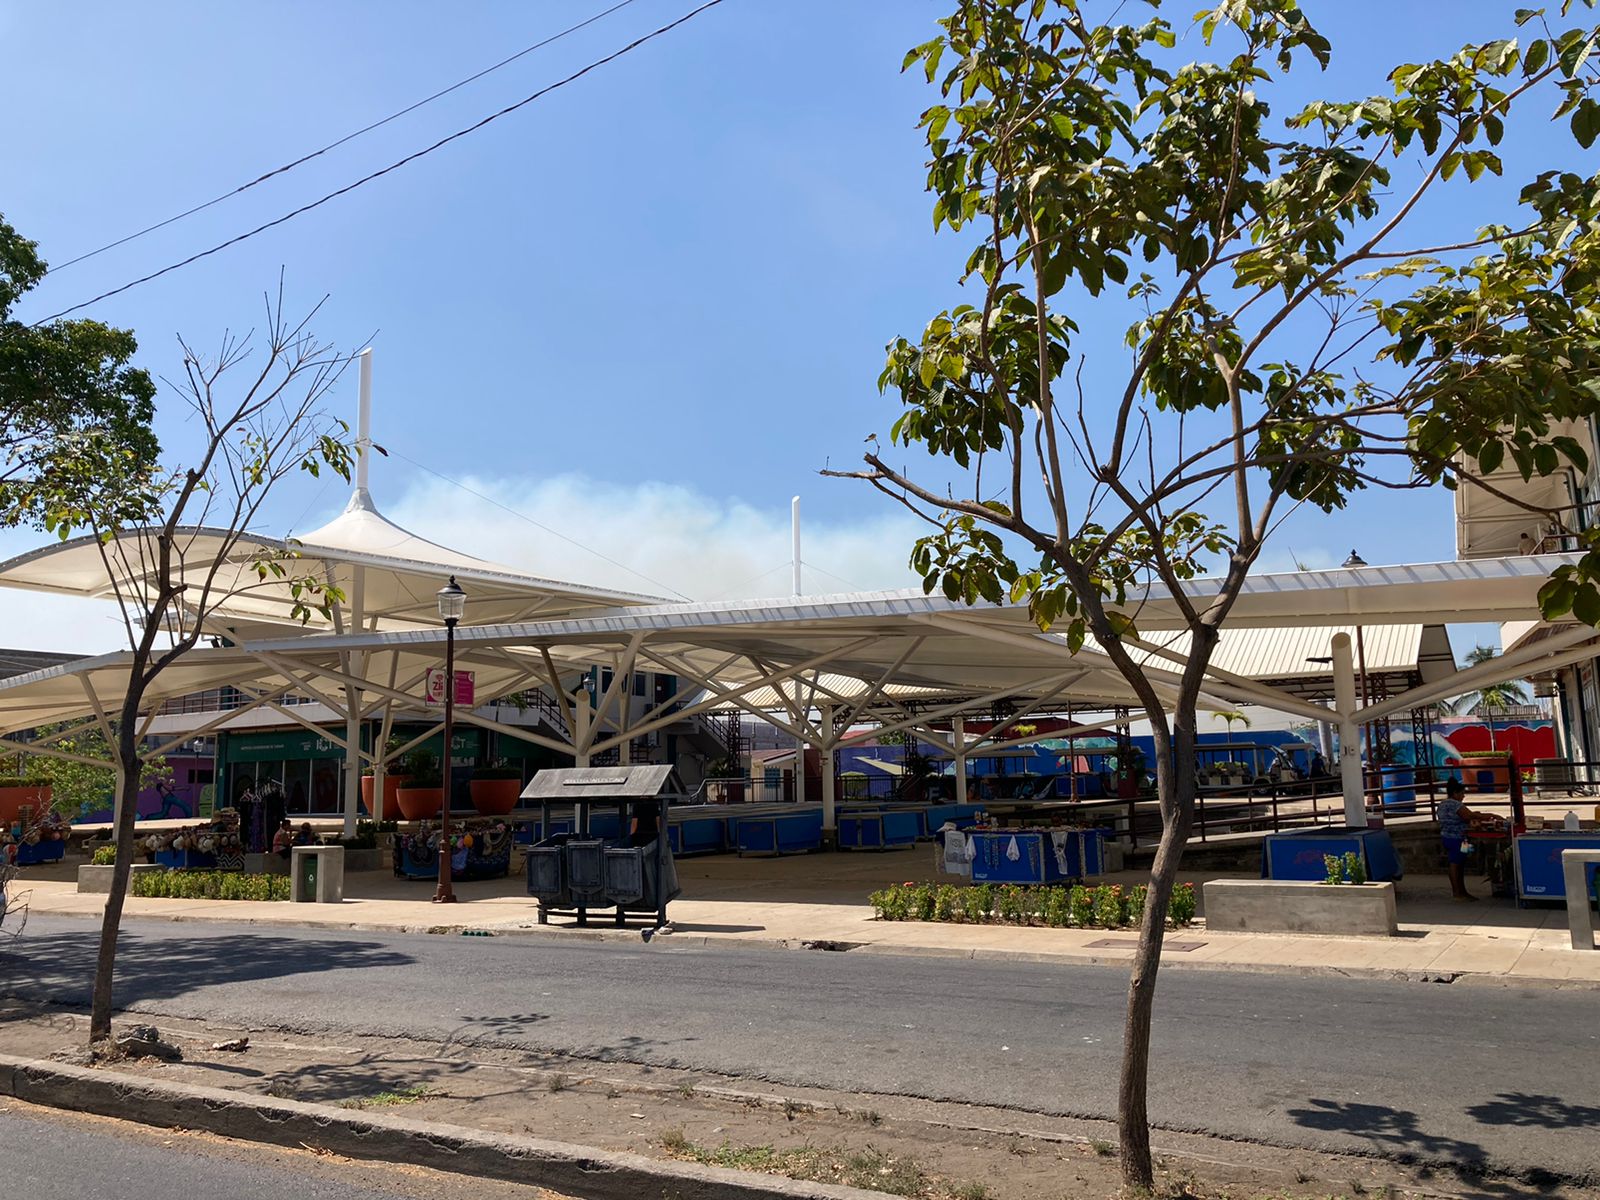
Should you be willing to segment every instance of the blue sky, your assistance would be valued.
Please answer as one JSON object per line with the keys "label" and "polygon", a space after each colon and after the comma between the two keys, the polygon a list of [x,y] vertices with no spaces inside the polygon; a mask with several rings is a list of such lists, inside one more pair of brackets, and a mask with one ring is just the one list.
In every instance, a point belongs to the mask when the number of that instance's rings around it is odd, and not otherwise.
{"label": "blue sky", "polygon": [[[347,348],[376,333],[377,438],[394,453],[374,469],[384,508],[428,536],[542,573],[699,597],[786,591],[788,497],[805,496],[811,591],[901,584],[914,523],[872,493],[815,473],[855,461],[864,437],[894,417],[874,388],[885,342],[955,301],[961,244],[932,234],[916,120],[933,90],[898,68],[906,47],[929,36],[943,5],[915,0],[728,0],[683,28],[463,141],[239,247],[95,306],[93,316],[137,330],[143,362],[157,373],[176,367],[175,333],[211,346],[225,327],[249,328],[282,267],[296,304],[331,296],[316,329]],[[0,3],[0,105],[7,113],[0,209],[56,263],[188,207],[417,99],[605,7],[607,0],[510,4],[358,3]],[[42,317],[259,224],[519,98],[692,7],[690,0],[639,0],[594,26],[244,196],[48,278],[23,313]],[[1308,76],[1306,95],[1373,92],[1392,63],[1509,28],[1510,3],[1306,4],[1342,56],[1328,77]],[[1372,563],[1452,557],[1451,500],[1442,493],[1362,500],[1343,516],[1296,518],[1272,561],[1337,564],[1353,545]],[[277,527],[312,528],[342,504],[341,489],[295,486],[272,512]],[[34,623],[16,644],[52,644],[66,634],[37,609],[5,608]],[[1571,145],[1553,135],[1512,149],[1511,174]],[[626,572],[547,533],[553,528],[644,574]],[[1445,203],[1440,225],[1472,227],[1475,212]],[[480,490],[507,508],[490,508],[417,465]],[[1114,361],[1118,330],[1086,327]],[[34,535],[0,536],[0,554],[28,548]],[[115,645],[111,625],[72,636]],[[185,431],[168,416],[162,434],[181,446]],[[353,385],[335,403],[353,416]]]}

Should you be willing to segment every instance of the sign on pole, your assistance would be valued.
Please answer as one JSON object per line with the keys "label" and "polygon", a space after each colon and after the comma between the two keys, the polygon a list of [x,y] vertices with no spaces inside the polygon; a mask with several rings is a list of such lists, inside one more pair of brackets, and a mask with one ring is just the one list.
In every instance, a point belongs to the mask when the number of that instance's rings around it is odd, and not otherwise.
{"label": "sign on pole", "polygon": [[[425,687],[425,702],[430,706],[438,707],[443,705],[445,698],[445,687],[446,671],[442,668],[430,668],[426,674]],[[455,675],[454,704],[472,706],[475,702],[475,682],[474,673],[470,671],[456,671]]]}

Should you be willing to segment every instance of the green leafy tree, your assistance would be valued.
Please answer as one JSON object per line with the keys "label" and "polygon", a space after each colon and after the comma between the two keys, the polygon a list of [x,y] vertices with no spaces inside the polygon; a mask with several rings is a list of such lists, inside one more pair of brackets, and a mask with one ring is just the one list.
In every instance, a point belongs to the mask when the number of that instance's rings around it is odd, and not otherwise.
{"label": "green leafy tree", "polygon": [[43,278],[47,268],[36,247],[0,216],[0,526],[20,525],[53,530],[67,537],[74,526],[86,524],[89,507],[104,512],[119,506],[122,519],[138,519],[142,514],[123,505],[141,499],[142,492],[124,492],[122,481],[151,469],[160,451],[152,429],[155,387],[146,371],[129,365],[138,345],[132,333],[92,320],[59,320],[38,325],[25,324],[11,315],[16,303]]}
{"label": "green leafy tree", "polygon": [[[1025,602],[1042,632],[1040,654],[1095,654],[1124,678],[1152,727],[1162,833],[1130,974],[1118,1108],[1124,1182],[1133,1190],[1153,1186],[1146,1099],[1151,1017],[1166,913],[1193,818],[1198,703],[1221,629],[1271,533],[1297,507],[1336,513],[1364,488],[1493,487],[1486,478],[1507,463],[1524,478],[1588,467],[1584,448],[1564,430],[1597,414],[1595,289],[1600,278],[1600,181],[1567,169],[1567,154],[1517,190],[1479,188],[1509,199],[1486,228],[1453,229],[1433,198],[1501,175],[1500,145],[1553,118],[1584,148],[1600,134],[1592,28],[1536,9],[1508,17],[1506,37],[1394,67],[1385,92],[1274,111],[1286,77],[1326,67],[1334,50],[1293,0],[1228,0],[1202,16],[1182,44],[1159,6],[1083,0],[958,0],[936,35],[906,56],[940,92],[923,116],[935,228],[953,229],[969,248],[961,301],[890,344],[879,386],[901,405],[884,448],[870,439],[862,470],[828,473],[860,478],[934,522],[910,560],[928,588],[965,603]],[[1600,548],[1587,565],[1551,580],[1547,607],[1600,620]],[[1188,631],[1183,657],[1141,640],[1136,620],[1144,598],[1159,597]],[[1081,324],[1124,328],[1125,346],[1088,345]],[[910,466],[918,447],[932,459],[924,472]]]}
{"label": "green leafy tree", "polygon": [[[1453,715],[1481,714],[1487,717],[1491,750],[1495,749],[1494,716],[1511,708],[1529,703],[1528,690],[1517,680],[1508,680],[1484,686],[1455,698],[1442,707]],[[1495,648],[1478,645],[1466,655],[1466,667],[1475,667],[1492,661],[1499,656]]]}
{"label": "green leafy tree", "polygon": [[[70,729],[64,725],[47,725],[36,730],[34,735],[57,752],[56,756],[28,755],[17,773],[51,786],[51,808],[67,817],[112,806],[116,788],[116,774],[110,763],[111,749],[103,733],[95,728]],[[139,792],[170,782],[172,775],[164,760],[143,762],[139,776]]]}

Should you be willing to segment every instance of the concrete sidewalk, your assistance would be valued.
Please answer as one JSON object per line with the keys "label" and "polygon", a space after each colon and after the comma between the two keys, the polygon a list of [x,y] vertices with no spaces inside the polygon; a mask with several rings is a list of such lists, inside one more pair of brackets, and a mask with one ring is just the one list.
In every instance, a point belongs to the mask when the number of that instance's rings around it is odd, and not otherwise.
{"label": "concrete sidewalk", "polygon": [[[936,878],[930,854],[902,852],[887,854],[834,854],[775,859],[714,858],[679,860],[684,896],[671,904],[674,941],[709,945],[839,943],[859,952],[1113,964],[1131,960],[1136,934],[1131,930],[1029,928],[875,920],[865,896],[886,883]],[[1520,909],[1505,901],[1452,904],[1443,877],[1422,875],[1401,884],[1400,937],[1370,938],[1210,932],[1203,923],[1169,933],[1163,964],[1246,970],[1278,970],[1600,986],[1600,952],[1575,951],[1569,947],[1563,908]],[[338,905],[127,898],[127,919],[235,922],[256,925],[421,932],[465,928],[509,935],[640,939],[640,928],[617,929],[608,914],[595,914],[586,930],[576,930],[568,917],[541,927],[519,877],[456,885],[461,903],[446,908],[430,904],[431,883],[394,879],[386,871],[350,874],[346,901]],[[29,870],[14,885],[34,913],[96,919],[106,897],[75,892],[75,865]],[[1145,876],[1130,872],[1107,877],[1127,887],[1144,882]],[[1197,887],[1217,872],[1184,874]]]}

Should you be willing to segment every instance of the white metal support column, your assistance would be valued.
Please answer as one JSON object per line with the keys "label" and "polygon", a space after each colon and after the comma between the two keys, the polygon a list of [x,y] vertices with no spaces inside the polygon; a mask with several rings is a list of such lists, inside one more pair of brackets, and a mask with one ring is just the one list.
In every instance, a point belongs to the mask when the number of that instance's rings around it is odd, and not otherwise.
{"label": "white metal support column", "polygon": [[834,723],[834,710],[832,705],[826,704],[820,706],[820,725],[821,735],[819,748],[822,800],[822,822],[825,843],[831,840],[836,831],[834,751],[835,736]]}
{"label": "white metal support column", "polygon": [[[362,690],[352,683],[345,686],[346,715],[345,788],[343,811],[343,835],[348,838],[355,836],[361,780],[360,746]],[[372,374],[372,352],[370,346],[359,353],[358,415],[355,471],[358,503],[368,503],[371,441],[370,430]],[[349,626],[356,634],[364,631],[364,568],[355,565],[352,574],[352,585],[349,600]],[[345,653],[342,664],[347,675],[360,678],[366,672],[356,669],[356,657]],[[374,778],[374,817],[380,803],[377,798],[381,784]]]}
{"label": "white metal support column", "polygon": [[590,696],[586,688],[580,687],[574,698],[575,734],[574,748],[575,752],[575,766],[586,767],[590,765],[590,737],[589,733],[591,718]]}
{"label": "white metal support column", "polygon": [[965,804],[967,795],[967,758],[965,750],[966,745],[964,717],[956,714],[952,720],[952,728],[954,752],[955,787],[955,803]]}
{"label": "white metal support column", "polygon": [[1355,670],[1351,639],[1348,634],[1338,633],[1332,639],[1333,670],[1339,738],[1339,765],[1346,822],[1350,827],[1365,827],[1367,822],[1365,807],[1360,752],[1360,735],[1355,716],[1357,710]]}

